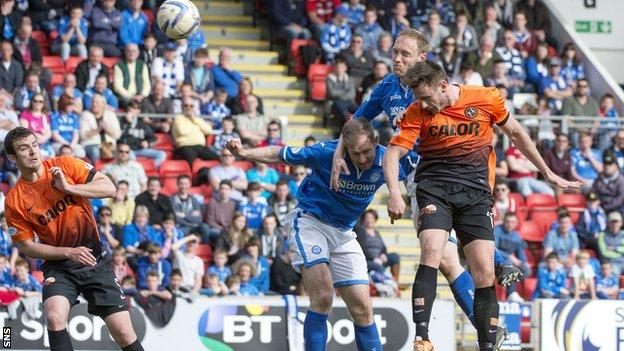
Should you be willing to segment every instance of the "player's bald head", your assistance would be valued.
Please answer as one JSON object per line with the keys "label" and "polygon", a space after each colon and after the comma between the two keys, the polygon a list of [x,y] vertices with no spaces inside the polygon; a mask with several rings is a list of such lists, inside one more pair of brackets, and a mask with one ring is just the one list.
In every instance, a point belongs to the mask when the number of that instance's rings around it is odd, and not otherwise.
{"label": "player's bald head", "polygon": [[374,130],[371,125],[366,119],[362,118],[353,118],[344,125],[342,130],[342,134],[343,140],[346,146],[352,145],[356,144],[360,137],[364,136],[368,138],[372,144],[375,142],[374,134]]}

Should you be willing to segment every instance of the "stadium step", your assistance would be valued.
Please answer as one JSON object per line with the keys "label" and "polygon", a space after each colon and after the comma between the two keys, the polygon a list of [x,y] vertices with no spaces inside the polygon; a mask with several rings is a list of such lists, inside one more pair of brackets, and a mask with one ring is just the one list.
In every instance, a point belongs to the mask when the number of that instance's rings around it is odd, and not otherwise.
{"label": "stadium step", "polygon": [[269,65],[263,65],[244,63],[237,63],[233,65],[234,69],[238,71],[244,75],[269,74],[283,74],[287,73],[288,68],[284,65],[273,64]]}
{"label": "stadium step", "polygon": [[305,91],[298,89],[280,89],[258,88],[254,88],[253,93],[263,98],[284,98],[301,99],[305,97]]}
{"label": "stadium step", "polygon": [[215,15],[229,15],[240,16],[244,14],[244,5],[242,2],[220,1],[214,1],[210,1],[204,2],[203,11]]}
{"label": "stadium step", "polygon": [[[224,25],[253,26],[253,20],[252,16],[240,15],[224,15],[214,14],[210,13],[202,16],[201,19],[203,25]],[[208,42],[209,46],[213,43]]]}
{"label": "stadium step", "polygon": [[257,40],[261,39],[261,32],[260,28],[226,25],[209,25],[203,26],[201,28],[209,44],[213,39],[227,39],[229,40],[234,39],[253,40]]}
{"label": "stadium step", "polygon": [[232,39],[217,38],[206,41],[210,47],[220,48],[218,47],[228,47],[233,49],[244,50],[249,50],[268,51],[270,46],[269,41],[259,40],[254,40],[238,39],[236,40]]}
{"label": "stadium step", "polygon": [[325,140],[331,137],[332,133],[328,128],[303,126],[290,126],[285,129],[284,136],[287,140],[298,139],[303,139],[309,135],[313,135],[319,140]]}
{"label": "stadium step", "polygon": [[300,125],[314,127],[319,126],[322,122],[322,117],[317,115],[292,115],[287,117],[288,126],[295,126]]}
{"label": "stadium step", "polygon": [[395,230],[390,231],[386,230],[381,230],[380,233],[386,245],[407,246],[412,247],[418,246],[419,242],[418,238],[413,230],[409,231]]}
{"label": "stadium step", "polygon": [[320,113],[320,109],[314,105],[310,103],[302,101],[283,101],[271,99],[264,99],[263,103],[265,112],[265,115],[272,117],[273,116],[281,116],[300,115],[298,114],[307,115],[315,115]]}
{"label": "stadium step", "polygon": [[301,90],[305,89],[305,81],[297,79],[297,77],[289,76],[272,75],[266,74],[268,75],[255,75],[251,77],[254,89],[264,88],[267,89],[279,89],[283,90],[292,89],[297,89]]}
{"label": "stadium step", "polygon": [[[232,62],[235,64],[258,64],[263,65],[276,64],[278,63],[279,53],[272,51],[265,51],[243,50],[234,50],[232,53]],[[218,62],[219,51],[217,47],[215,50],[210,50],[210,59],[216,64]],[[211,41],[208,40],[209,46]],[[293,77],[287,77],[290,78],[297,78]]]}

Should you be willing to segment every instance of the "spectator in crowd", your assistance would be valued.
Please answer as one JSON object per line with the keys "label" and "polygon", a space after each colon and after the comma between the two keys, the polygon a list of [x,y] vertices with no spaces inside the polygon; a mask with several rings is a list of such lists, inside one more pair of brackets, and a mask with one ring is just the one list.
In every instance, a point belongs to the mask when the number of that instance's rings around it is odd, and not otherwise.
{"label": "spectator in crowd", "polygon": [[512,28],[512,32],[515,42],[514,47],[521,53],[522,57],[526,59],[530,55],[534,54],[537,46],[538,41],[536,37],[530,31],[527,26],[528,22],[526,13],[522,12],[515,12],[514,19]]}
{"label": "spectator in crowd", "polygon": [[57,30],[57,18],[60,11],[59,10],[63,8],[66,3],[64,0],[53,0],[49,1],[29,1],[28,11],[32,19],[35,30],[41,30],[49,33]]}
{"label": "spectator in crowd", "polygon": [[209,297],[220,296],[225,296],[229,294],[229,290],[225,282],[220,281],[218,276],[215,274],[205,274],[205,284],[206,288],[200,290],[200,293]]}
{"label": "spectator in crowd", "polygon": [[[17,246],[12,242],[10,235],[8,232],[8,226],[3,212],[0,215],[0,262],[0,281],[4,270],[3,266],[4,268],[8,263],[9,271],[15,269],[15,263],[18,258],[18,254],[19,254]],[[0,282],[0,286],[3,284]]]}
{"label": "spectator in crowd", "polygon": [[440,14],[437,10],[433,10],[429,12],[427,24],[423,26],[419,29],[428,38],[429,44],[433,51],[438,52],[441,48],[440,46],[444,38],[448,37],[450,33],[449,29],[441,23],[441,18]]}
{"label": "spectator in crowd", "polygon": [[559,176],[567,180],[571,180],[575,179],[572,169],[572,160],[569,149],[569,137],[565,134],[558,134],[555,141],[555,145],[544,152],[544,160],[550,169]]}
{"label": "spectator in crowd", "polygon": [[79,142],[80,132],[80,118],[74,111],[74,98],[64,93],[59,100],[57,112],[52,113],[51,118],[52,146],[57,153],[62,145],[69,145],[73,151],[76,157],[82,158],[86,155],[83,147]]}
{"label": "spectator in crowd", "polygon": [[296,165],[292,167],[291,168],[291,172],[294,178],[289,181],[289,190],[291,194],[296,194],[300,185],[308,174],[308,172],[305,166],[301,165]]}
{"label": "spectator in crowd", "polygon": [[32,36],[33,27],[31,17],[23,17],[20,24],[18,32],[14,39],[13,43],[15,48],[14,57],[18,62],[22,63],[25,70],[28,70],[33,62],[41,64],[42,62],[42,53],[38,42]]}
{"label": "spectator in crowd", "polygon": [[550,25],[548,11],[542,0],[520,0],[516,5],[518,11],[524,12],[527,16],[528,24],[528,28],[531,30],[541,30],[549,33]]}
{"label": "spectator in crowd", "polygon": [[489,76],[492,73],[494,60],[498,55],[494,51],[494,43],[496,42],[487,36],[482,36],[480,40],[480,45],[479,49],[473,52],[469,53],[467,57],[467,61],[471,64],[475,72],[479,73],[483,77]]}
{"label": "spectator in crowd", "polygon": [[498,133],[492,133],[492,142],[491,144],[493,148],[496,158],[495,177],[506,178],[509,174],[509,168],[507,162],[505,158],[505,151],[498,141],[499,141],[499,137]]}
{"label": "spectator in crowd", "polygon": [[216,135],[213,145],[209,146],[215,153],[220,154],[223,149],[225,149],[225,146],[228,140],[235,139],[240,139],[240,135],[235,131],[235,127],[234,120],[230,117],[226,117],[221,120],[221,133]]}
{"label": "spectator in crowd", "polygon": [[153,324],[159,327],[163,327],[169,319],[167,318],[173,313],[170,308],[165,307],[167,302],[173,299],[173,295],[170,291],[165,289],[160,283],[160,278],[158,272],[150,271],[146,275],[146,283],[144,288],[139,290],[138,295],[134,296],[136,302],[144,311],[147,316],[153,316],[154,319],[150,318]]}
{"label": "spectator in crowd", "polygon": [[306,26],[308,22],[304,10],[304,0],[280,0],[270,2],[269,7],[269,15],[273,25],[279,35],[286,38],[286,47],[289,48],[293,39],[310,39],[312,35],[310,31]]}
{"label": "spectator in crowd", "polygon": [[260,292],[264,294],[268,293],[270,285],[270,263],[262,253],[262,242],[256,235],[247,241],[245,247],[245,254],[241,257],[241,261],[248,261],[256,266],[256,273],[251,277],[250,281]]}
{"label": "spectator in crowd", "polygon": [[350,47],[340,52],[338,57],[344,60],[347,64],[349,76],[353,79],[355,86],[360,86],[363,79],[373,70],[374,62],[373,56],[370,51],[364,49],[363,44],[364,38],[358,34],[352,36]]}
{"label": "spectator in crowd", "polygon": [[604,117],[619,117],[620,115],[618,111],[615,107],[614,99],[613,95],[609,93],[606,93],[600,98],[599,116]]}
{"label": "spectator in crowd", "polygon": [[86,45],[88,33],[88,23],[87,19],[83,17],[83,10],[79,5],[75,5],[69,9],[69,15],[62,17],[59,23],[58,38],[52,43],[51,52],[60,56],[63,61],[67,61],[70,55],[86,58],[87,56],[87,49]]}
{"label": "spectator in crowd", "polygon": [[322,34],[319,41],[323,51],[323,56],[326,63],[333,63],[340,52],[349,47],[351,40],[352,33],[347,21],[348,10],[343,7],[338,7],[335,12],[331,23],[326,23],[323,27]]}
{"label": "spectator in crowd", "polygon": [[173,212],[171,201],[168,196],[161,193],[162,187],[160,180],[158,177],[153,176],[147,179],[147,190],[138,195],[135,199],[136,206],[145,206],[149,211],[149,224],[159,228],[166,215]]}
{"label": "spectator in crowd", "polygon": [[478,0],[466,0],[455,2],[455,12],[459,18],[459,13],[465,13],[467,17],[469,23],[476,25],[481,24],[484,20],[484,15],[485,11],[483,2]]}
{"label": "spectator in crowd", "polygon": [[139,292],[136,285],[136,279],[132,276],[126,276],[122,278],[120,286],[124,295],[134,297],[139,296]]}
{"label": "spectator in crowd", "polygon": [[171,202],[176,221],[177,227],[186,235],[193,233],[198,234],[202,240],[203,243],[210,243],[210,235],[208,225],[202,222],[202,203],[188,192],[191,186],[191,180],[189,176],[184,174],[178,176],[177,181],[178,192],[171,196]]}
{"label": "spectator in crowd", "polygon": [[174,254],[173,267],[181,271],[183,280],[181,286],[189,291],[191,295],[197,295],[202,286],[204,271],[204,264],[201,258],[195,252],[200,242],[200,238],[194,235],[188,235],[182,240],[175,243],[172,248]]}
{"label": "spectator in crowd", "polygon": [[6,291],[10,286],[12,279],[11,275],[11,271],[14,270],[14,266],[12,267],[8,264],[7,258],[4,254],[0,254],[0,291]]}
{"label": "spectator in crowd", "polygon": [[[118,38],[119,31],[122,23],[122,17],[120,12],[115,7],[116,0],[102,0],[101,5],[99,6],[94,6],[90,17],[91,29],[89,37],[89,45],[96,45],[102,48],[103,52],[106,57],[117,57],[121,56],[121,52],[117,46],[119,41]],[[137,53],[138,55],[138,45],[137,48]]]}
{"label": "spectator in crowd", "polygon": [[429,12],[433,11],[437,11],[439,14],[441,19],[441,23],[446,26],[448,26],[456,22],[456,13],[454,12],[454,8],[451,1],[447,0],[433,0],[428,4]]}
{"label": "spectator in crowd", "polygon": [[581,251],[576,256],[576,263],[571,266],[569,275],[572,280],[572,295],[574,299],[597,299],[595,281],[596,273],[589,263],[590,255],[585,251]]}
{"label": "spectator in crowd", "polygon": [[183,232],[176,227],[175,216],[173,212],[169,212],[163,215],[162,220],[156,229],[159,229],[162,234],[164,238],[164,242],[161,253],[162,257],[166,258],[170,256],[173,245],[174,244],[182,240],[185,236]]}
{"label": "spectator in crowd", "polygon": [[42,87],[40,83],[40,79],[39,75],[33,72],[31,72],[26,75],[26,77],[22,86],[15,89],[13,100],[13,105],[16,110],[21,111],[29,107],[31,97],[32,98],[35,94],[42,94],[44,97],[44,103],[47,110],[50,110],[50,101],[48,97],[47,91]]}
{"label": "spectator in crowd", "polygon": [[164,96],[170,98],[176,95],[177,91],[184,82],[184,64],[182,60],[176,56],[176,47],[174,43],[167,43],[164,48],[164,53],[162,57],[156,57],[153,62],[151,68],[151,74],[152,78],[159,80],[164,84],[165,88]]}
{"label": "spectator in crowd", "polygon": [[137,162],[130,159],[131,147],[126,143],[118,140],[116,154],[116,161],[109,163],[103,168],[102,172],[111,178],[116,183],[122,180],[127,181],[129,185],[128,196],[133,199],[140,193],[146,190],[147,177],[146,176],[143,167]]}
{"label": "spectator in crowd", "polygon": [[107,85],[108,85],[109,69],[106,65],[102,64],[103,53],[103,49],[96,45],[91,45],[89,48],[87,59],[78,64],[75,70],[76,82],[76,86],[79,90],[84,91],[89,88],[93,88],[95,86],[97,78],[100,76],[105,76]]}
{"label": "spectator in crowd", "polygon": [[597,193],[593,191],[589,191],[586,196],[587,208],[585,208],[581,214],[578,222],[576,225],[576,229],[581,246],[597,250],[597,245],[596,238],[597,234],[605,230],[606,229],[607,217],[601,206],[600,199]]}
{"label": "spectator in crowd", "polygon": [[324,25],[325,25],[331,22],[332,18],[336,16],[336,12],[342,2],[338,0],[305,0],[305,8],[309,21],[313,35],[317,40],[321,38]]}
{"label": "spectator in crowd", "polygon": [[22,17],[21,11],[17,8],[15,8],[15,1],[9,0],[2,0],[0,3],[0,27],[4,29],[0,32],[0,39],[5,40],[12,41],[18,29],[18,27]]}
{"label": "spectator in crowd", "polygon": [[583,187],[587,189],[591,188],[593,183],[599,176],[603,169],[602,158],[602,154],[599,150],[592,148],[593,136],[587,132],[583,132],[580,136],[579,148],[572,149],[570,152],[572,163],[572,173],[575,178],[583,183]]}
{"label": "spectator in crowd", "polygon": [[483,20],[475,24],[476,26],[477,32],[481,38],[488,38],[493,43],[498,42],[501,36],[504,29],[506,29],[502,25],[498,20],[498,14],[492,5],[485,7],[483,14]]}
{"label": "spectator in crowd", "polygon": [[270,269],[271,279],[270,290],[282,295],[297,294],[301,280],[292,266],[291,255],[290,251],[286,250],[274,259]]}
{"label": "spectator in crowd", "polygon": [[620,169],[624,169],[624,129],[620,129],[616,134],[613,141],[611,147],[605,152],[611,154],[615,158],[616,162],[620,168]]}
{"label": "spectator in crowd", "polygon": [[340,59],[336,62],[334,72],[330,73],[326,79],[327,85],[327,97],[331,102],[331,108],[335,113],[341,124],[347,121],[350,114],[354,112],[356,108],[355,100],[356,92],[354,80],[347,74],[348,67],[346,62]]}
{"label": "spectator in crowd", "polygon": [[219,281],[225,283],[226,280],[232,275],[232,271],[227,263],[228,263],[228,254],[225,250],[218,249],[213,252],[213,263],[207,270],[206,275],[212,274],[216,275]]}
{"label": "spectator in crowd", "polygon": [[93,102],[95,95],[101,95],[104,103],[103,110],[115,112],[119,107],[117,98],[113,91],[108,87],[108,78],[103,75],[99,75],[96,79],[94,86],[84,91],[83,95],[83,106],[84,110],[91,110]]}
{"label": "spectator in crowd", "polygon": [[52,135],[50,125],[49,123],[48,110],[45,103],[45,96],[40,93],[35,93],[31,98],[29,104],[28,109],[23,110],[20,115],[19,120],[20,126],[27,128],[33,131],[37,139],[39,146],[42,150],[44,156],[50,157],[54,154],[50,143]]}
{"label": "spectator in crowd", "polygon": [[[174,112],[172,99],[165,97],[165,85],[159,80],[154,82],[151,90],[151,94],[146,98],[141,101],[141,112],[147,114],[159,114],[166,115],[173,114]],[[144,117],[143,121],[151,126],[153,130],[169,134],[172,122],[172,118],[168,117],[160,118],[150,118]]]}
{"label": "spectator in crowd", "polygon": [[617,274],[613,274],[613,268],[611,262],[606,261],[601,263],[601,270],[600,274],[596,278],[596,296],[600,299],[617,299],[619,292],[619,280]]}
{"label": "spectator in crowd", "polygon": [[119,41],[122,46],[132,43],[142,46],[144,36],[148,29],[148,19],[146,14],[141,11],[143,0],[129,0],[129,7],[121,13],[121,23],[119,29]]}
{"label": "spectator in crowd", "polygon": [[41,296],[42,290],[42,286],[39,282],[34,276],[29,273],[29,265],[27,261],[22,259],[18,259],[15,264],[15,273],[12,279],[10,286],[20,297],[33,297]]}
{"label": "spectator in crowd", "polygon": [[377,21],[377,14],[375,9],[370,7],[365,10],[364,15],[364,22],[357,25],[354,31],[355,35],[360,35],[363,39],[362,46],[364,50],[375,51],[380,37],[384,31],[380,24]]}
{"label": "spectator in crowd", "polygon": [[208,103],[213,97],[215,90],[215,81],[213,73],[211,69],[206,66],[209,60],[208,48],[200,48],[195,51],[194,56],[193,65],[187,65],[184,74],[184,82],[190,84],[196,94],[195,98],[199,100],[202,105]]}
{"label": "spectator in crowd", "polygon": [[124,117],[120,119],[121,135],[120,140],[129,145],[135,157],[145,157],[153,160],[158,168],[167,156],[165,152],[151,147],[152,143],[156,142],[156,137],[150,125],[142,121],[138,116],[140,112],[140,104],[135,101],[131,101],[128,105],[126,113]]}
{"label": "spectator in crowd", "polygon": [[508,0],[493,0],[492,5],[497,14],[499,21],[503,26],[507,28],[511,27],[513,22],[514,16],[514,5],[512,1]]}
{"label": "spectator in crowd", "polygon": [[138,288],[142,290],[147,288],[148,273],[152,272],[156,273],[158,288],[168,288],[169,285],[171,272],[172,268],[170,262],[161,257],[161,249],[158,245],[151,243],[146,246],[147,257],[146,255],[138,259],[136,276]]}
{"label": "spectator in crowd", "polygon": [[590,89],[588,79],[581,78],[576,83],[575,91],[573,96],[566,98],[563,102],[561,113],[562,115],[581,116],[585,116],[594,117],[599,116],[599,107],[598,103],[590,94]]}
{"label": "spectator in crowd", "polygon": [[[514,212],[506,212],[504,217],[503,224],[496,226],[494,230],[495,242],[496,247],[502,255],[516,267],[521,270],[525,277],[531,276],[531,269],[527,262],[527,258],[524,251],[526,247],[525,243],[518,232],[518,218]],[[516,284],[510,284],[507,288],[507,297],[509,301],[524,302],[516,290]]]}
{"label": "spectator in crowd", "polygon": [[348,10],[347,16],[348,22],[351,28],[355,28],[357,25],[361,24],[364,20],[364,14],[366,7],[360,0],[349,0],[348,2],[344,2],[339,6]]}
{"label": "spectator in crowd", "polygon": [[535,54],[530,56],[525,59],[525,70],[527,74],[526,81],[534,87],[535,91],[539,90],[541,80],[548,75],[549,51],[547,43],[538,43],[536,49]]}
{"label": "spectator in crowd", "polygon": [[114,197],[106,200],[106,206],[110,208],[111,212],[111,223],[118,228],[122,228],[131,223],[132,222],[136,206],[134,200],[128,196],[128,190],[129,186],[127,181],[123,180],[116,183],[116,192]]}
{"label": "spectator in crowd", "polygon": [[607,226],[605,230],[600,232],[596,237],[598,245],[598,252],[601,258],[613,264],[613,269],[618,276],[624,273],[624,233],[622,230],[622,226],[623,222],[621,213],[614,211],[609,213],[607,220]]}
{"label": "spectator in crowd", "polygon": [[247,98],[251,95],[255,96],[258,102],[258,106],[257,109],[260,114],[264,114],[263,103],[263,99],[253,93],[253,85],[251,79],[248,77],[243,77],[239,84],[238,95],[230,97],[227,102],[227,106],[231,109],[231,114],[236,115],[244,113],[247,109]]}
{"label": "spectator in crowd", "polygon": [[234,275],[238,277],[240,281],[240,286],[238,289],[238,295],[243,296],[263,296],[262,292],[258,289],[256,285],[252,283],[252,278],[257,275],[257,266],[253,263],[248,260],[240,259],[234,266]]}
{"label": "spectator in crowd", "polygon": [[[619,117],[619,113],[614,105],[614,97],[609,93],[605,93],[600,99],[600,104],[598,114],[601,118],[600,127],[597,132],[597,145],[599,149],[604,150],[610,148],[613,141],[614,147],[617,140],[617,130],[621,128],[621,123],[617,121],[617,117]],[[620,163],[621,154],[616,156],[621,168],[624,168],[624,162]]]}
{"label": "spectator in crowd", "polygon": [[557,221],[558,225],[557,229],[550,230],[545,239],[544,244],[544,257],[547,257],[552,252],[556,253],[560,261],[566,267],[570,267],[574,262],[576,256],[579,251],[579,243],[577,235],[573,230],[573,225],[570,216],[567,212],[560,212]]}
{"label": "spectator in crowd", "polygon": [[209,179],[210,184],[213,189],[219,189],[220,182],[227,179],[231,181],[233,186],[232,191],[230,194],[230,198],[236,200],[241,200],[242,196],[241,192],[247,189],[248,183],[245,172],[234,165],[235,159],[231,152],[224,148],[219,159],[221,165],[210,168]]}
{"label": "spectator in crowd", "polygon": [[162,234],[148,223],[149,215],[149,210],[144,206],[136,206],[134,213],[133,222],[125,226],[123,232],[122,244],[128,253],[136,256],[141,257],[145,250],[145,248],[148,243],[153,243],[162,246],[163,242]]}
{"label": "spectator in crowd", "polygon": [[191,98],[185,98],[182,105],[183,113],[176,116],[173,123],[172,130],[172,134],[176,147],[174,154],[177,159],[182,159],[186,161],[191,165],[195,159],[199,158],[203,160],[213,160],[219,158],[211,149],[206,146],[206,136],[210,135],[213,131],[211,126],[204,120],[196,115],[195,110],[195,106]]}
{"label": "spectator in crowd", "polygon": [[[150,94],[151,86],[148,66],[142,60],[138,59],[139,49],[136,44],[127,44],[124,49],[124,58],[115,64],[114,68],[113,89],[118,96],[121,107],[126,107],[131,100],[141,101]],[[115,0],[105,0],[110,2]]]}
{"label": "spectator in crowd", "polygon": [[270,197],[268,201],[269,207],[269,212],[275,214],[279,225],[282,225],[286,214],[290,212],[295,207],[296,203],[289,191],[288,181],[284,180],[279,180],[276,185],[274,194]]}
{"label": "spectator in crowd", "polygon": [[408,11],[407,4],[404,0],[399,0],[395,2],[392,8],[391,13],[387,16],[388,18],[385,25],[385,29],[390,33],[393,41],[398,37],[399,33],[406,29],[410,28],[410,22],[408,18]]}
{"label": "spectator in crowd", "polygon": [[83,95],[81,91],[76,87],[76,76],[72,73],[66,73],[63,77],[63,83],[54,87],[52,91],[51,95],[53,110],[58,110],[58,101],[63,94],[67,95],[74,98],[74,106],[77,113],[81,113],[83,105],[82,102]]}
{"label": "spectator in crowd", "polygon": [[400,256],[395,253],[388,253],[386,246],[379,232],[375,226],[378,219],[378,215],[376,211],[372,209],[367,209],[362,215],[360,219],[360,226],[357,230],[357,239],[366,258],[368,271],[375,271],[380,273],[384,273],[386,268],[390,267],[391,272],[393,279],[397,282],[399,281],[400,267]]}
{"label": "spectator in crowd", "polygon": [[266,163],[254,162],[254,167],[246,172],[246,177],[250,183],[255,182],[259,184],[262,190],[261,194],[266,200],[270,197],[275,190],[277,182],[278,182],[280,177],[278,172],[274,169],[269,167]]}
{"label": "spectator in crowd", "polygon": [[555,114],[559,114],[563,106],[563,100],[572,96],[572,90],[565,80],[560,74],[560,69],[561,61],[557,58],[552,58],[549,62],[548,75],[541,80],[540,87],[540,91],[548,100],[548,106]]}
{"label": "spectator in crowd", "polygon": [[209,231],[210,239],[214,242],[223,231],[226,230],[231,223],[238,203],[235,200],[231,199],[229,195],[232,190],[232,181],[225,179],[220,182],[218,190],[218,194],[212,197],[206,207],[204,213],[204,222],[210,227]]}
{"label": "spectator in crowd", "polygon": [[280,122],[273,120],[268,123],[267,130],[267,138],[259,142],[258,147],[275,146],[281,146],[279,147],[287,146],[283,142],[281,138],[281,134],[282,130]]}
{"label": "spectator in crowd", "polygon": [[236,127],[242,139],[245,143],[255,147],[268,136],[266,130],[269,122],[270,122],[269,118],[261,114],[258,110],[258,101],[255,95],[247,95],[247,102],[246,111],[245,113],[234,116]]}
{"label": "spectator in crowd", "polygon": [[238,85],[243,78],[241,74],[232,67],[232,50],[229,48],[222,48],[219,53],[219,63],[212,68],[215,81],[215,88],[224,88],[228,94],[228,96],[238,96]]}
{"label": "spectator in crowd", "polygon": [[361,97],[361,101],[364,101],[370,94],[373,88],[377,83],[385,78],[390,72],[390,68],[385,62],[381,61],[375,61],[373,71],[365,77],[361,84],[358,88],[358,92],[360,93]]}
{"label": "spectator in crowd", "polygon": [[512,79],[518,81],[513,85],[522,87],[524,86],[524,81],[526,78],[526,73],[524,70],[524,60],[521,53],[514,47],[515,43],[515,38],[513,32],[510,30],[504,30],[502,37],[502,41],[503,45],[496,48],[495,51],[499,58],[506,64],[508,72]]}
{"label": "spectator in crowd", "polygon": [[491,75],[485,78],[484,85],[491,87],[496,87],[501,86],[505,88],[510,97],[517,93],[521,92],[524,86],[524,81],[515,79],[513,77],[508,70],[505,62],[500,59],[496,59],[493,63],[493,71]]}
{"label": "spectator in crowd", "polygon": [[19,125],[18,117],[15,111],[7,107],[8,102],[6,97],[0,92],[0,142],[4,142],[7,133]]}
{"label": "spectator in crowd", "polygon": [[463,12],[457,12],[456,17],[456,23],[452,30],[451,35],[456,41],[456,49],[459,54],[465,55],[468,53],[473,52],[477,50],[479,46],[478,37],[475,27],[469,23],[468,18],[468,13],[461,11]]}
{"label": "spectator in crowd", "polygon": [[113,251],[112,256],[112,260],[113,270],[115,274],[116,279],[121,282],[124,277],[129,276],[133,277],[134,273],[132,269],[129,265],[127,261],[126,250],[123,246],[117,246]]}
{"label": "spectator in crowd", "polygon": [[566,298],[570,296],[570,292],[566,287],[566,275],[565,270],[561,267],[557,253],[551,252],[545,257],[545,265],[538,268],[537,275],[537,283],[533,298]]}
{"label": "spectator in crowd", "polygon": [[451,77],[451,82],[462,85],[469,85],[484,86],[483,79],[479,73],[475,72],[470,62],[464,61],[462,59],[462,64],[460,65],[459,76]]}
{"label": "spectator in crowd", "polygon": [[509,177],[515,181],[519,192],[525,197],[533,193],[540,193],[554,195],[555,193],[546,181],[538,180],[536,176],[537,168],[512,144],[507,150],[505,154],[507,163],[509,168]]}
{"label": "spectator in crowd", "polygon": [[457,50],[457,45],[456,38],[452,36],[448,36],[442,40],[442,46],[440,51],[436,58],[438,62],[444,69],[448,77],[454,77],[459,75],[459,72],[462,61],[462,56]]}
{"label": "spectator in crowd", "polygon": [[117,141],[122,136],[119,120],[114,112],[106,108],[106,101],[103,95],[97,94],[93,96],[92,103],[90,110],[86,110],[82,113],[80,123],[80,135],[81,145],[83,145],[87,156],[93,164],[100,159],[103,151],[105,157],[111,157]]}
{"label": "spectator in crowd", "polygon": [[274,213],[270,213],[262,219],[262,226],[258,232],[261,242],[261,253],[270,263],[285,249],[284,244],[285,235],[279,227],[276,215]]}
{"label": "spectator in crowd", "polygon": [[262,187],[258,182],[249,182],[246,193],[246,195],[239,204],[237,210],[241,212],[246,218],[247,228],[256,231],[262,226],[262,218],[268,214],[268,205],[266,199],[260,196]]}
{"label": "spectator in crowd", "polygon": [[231,263],[237,261],[244,252],[244,246],[248,239],[254,235],[247,227],[247,221],[246,216],[239,212],[235,212],[233,216],[232,221],[226,230],[221,233],[215,244],[215,250],[222,249],[228,253],[228,261]]}
{"label": "spectator in crowd", "polygon": [[228,98],[227,93],[223,88],[218,88],[211,101],[206,104],[202,105],[201,110],[202,115],[209,115],[208,119],[212,122],[215,130],[222,130],[222,120],[227,117],[231,117],[232,113],[230,109],[226,104]]}
{"label": "spectator in crowd", "polygon": [[143,41],[143,45],[141,49],[139,58],[150,68],[153,63],[154,59],[158,56],[158,46],[157,48],[158,42],[156,36],[153,32],[149,32],[144,35]]}
{"label": "spectator in crowd", "polygon": [[385,32],[380,36],[378,44],[373,51],[373,57],[375,61],[381,61],[385,63],[388,67],[392,67],[393,53],[393,39],[390,33]]}
{"label": "spectator in crowd", "polygon": [[582,79],[585,79],[585,75],[583,66],[581,61],[577,54],[577,51],[572,42],[565,44],[563,49],[561,52],[561,58],[562,66],[560,74],[569,86],[574,87],[577,82]]}
{"label": "spectator in crowd", "polygon": [[113,225],[111,220],[112,216],[112,211],[110,207],[106,206],[103,206],[98,209],[97,213],[98,223],[98,231],[100,234],[100,242],[105,249],[110,254],[112,254],[115,248],[119,247],[120,241],[116,238],[121,238],[122,230],[118,227]]}

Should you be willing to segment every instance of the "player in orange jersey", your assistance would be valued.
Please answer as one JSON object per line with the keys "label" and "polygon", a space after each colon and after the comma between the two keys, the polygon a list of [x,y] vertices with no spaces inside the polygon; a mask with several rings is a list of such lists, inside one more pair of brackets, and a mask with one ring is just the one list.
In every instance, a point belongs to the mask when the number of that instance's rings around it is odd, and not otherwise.
{"label": "player in orange jersey", "polygon": [[428,325],[436,292],[437,274],[449,231],[454,228],[466,255],[475,282],[474,311],[480,351],[492,351],[495,345],[499,313],[495,289],[493,220],[492,215],[495,157],[491,143],[494,123],[498,125],[511,140],[540,171],[550,183],[563,189],[580,187],[580,182],[570,182],[559,177],[547,167],[528,135],[517,121],[507,111],[502,97],[495,88],[461,86],[450,84],[442,67],[431,61],[417,62],[405,75],[404,82],[411,87],[418,102],[410,105],[391,141],[383,161],[385,179],[390,193],[387,207],[391,219],[401,218],[405,209],[398,182],[398,160],[410,150],[419,138],[417,152],[422,158],[416,169],[417,201],[421,209],[417,221],[417,226],[422,253],[415,279],[412,302],[416,333],[415,350],[434,350],[428,338]]}
{"label": "player in orange jersey", "polygon": [[114,340],[125,351],[139,351],[143,349],[133,329],[123,292],[116,281],[112,268],[111,255],[101,247],[97,226],[89,198],[102,198],[115,196],[115,187],[107,177],[97,171],[89,164],[79,159],[67,156],[53,158],[43,161],[39,144],[35,135],[29,129],[18,127],[9,132],[3,143],[9,160],[16,163],[21,175],[15,186],[8,192],[5,205],[5,211],[9,234],[20,250],[29,257],[44,260],[42,268],[44,274],[43,301],[51,350],[73,350],[71,340],[66,328],[68,313],[81,293],[88,302],[90,313],[101,317],[105,322]]}

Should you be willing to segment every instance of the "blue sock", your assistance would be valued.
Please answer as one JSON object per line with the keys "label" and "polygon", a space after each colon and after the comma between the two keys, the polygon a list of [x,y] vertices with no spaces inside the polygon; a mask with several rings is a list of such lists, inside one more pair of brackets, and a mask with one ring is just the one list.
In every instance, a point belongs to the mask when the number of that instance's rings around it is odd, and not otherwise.
{"label": "blue sock", "polygon": [[504,264],[511,264],[511,262],[497,249],[495,249],[494,256],[494,260],[495,266],[498,266]]}
{"label": "blue sock", "polygon": [[382,347],[380,339],[377,328],[374,321],[371,325],[364,327],[359,326],[355,324],[355,337],[358,351],[382,351]]}
{"label": "blue sock", "polygon": [[326,347],[328,332],[326,323],[328,315],[326,314],[321,314],[308,309],[304,323],[305,351],[325,351]]}
{"label": "blue sock", "polygon": [[475,289],[473,281],[471,275],[466,271],[465,271],[457,277],[450,285],[452,291],[455,299],[463,311],[467,316],[473,325],[475,325],[473,305],[474,305],[474,293]]}

